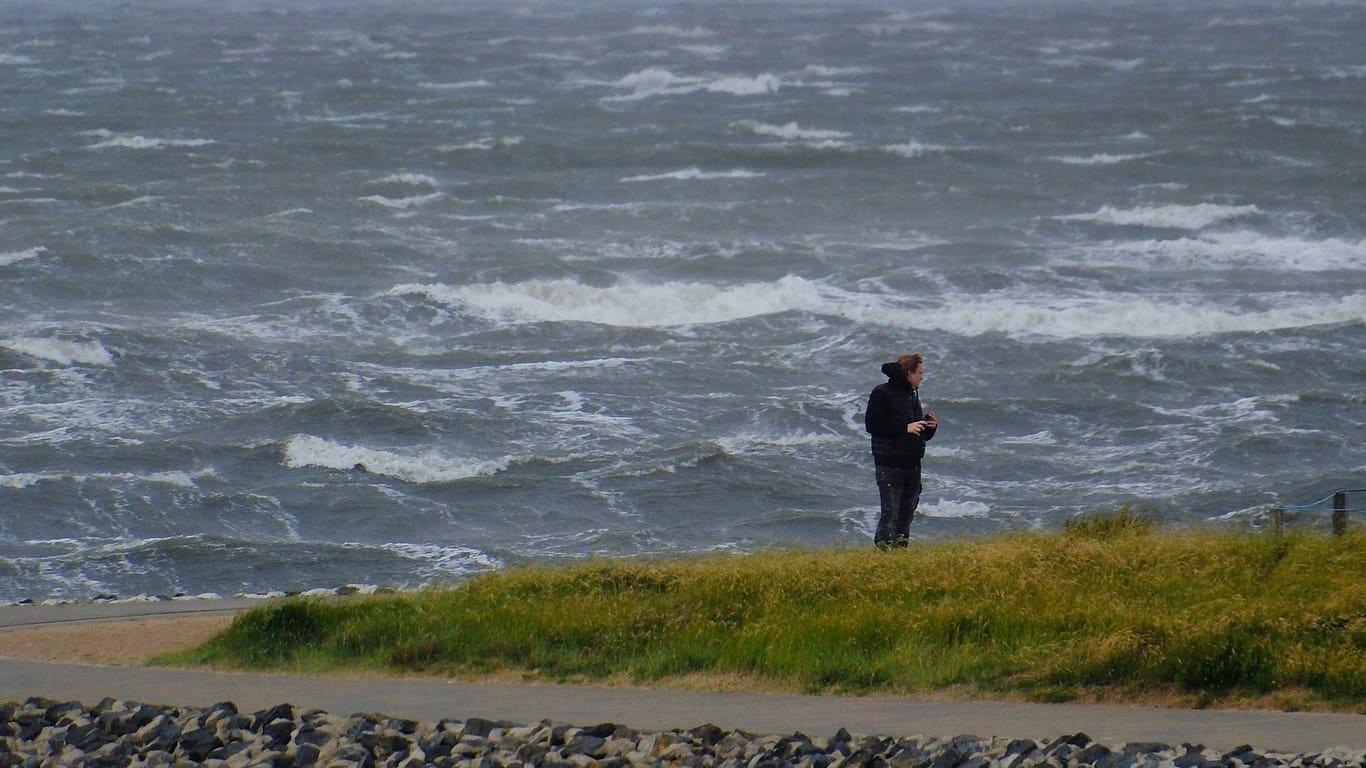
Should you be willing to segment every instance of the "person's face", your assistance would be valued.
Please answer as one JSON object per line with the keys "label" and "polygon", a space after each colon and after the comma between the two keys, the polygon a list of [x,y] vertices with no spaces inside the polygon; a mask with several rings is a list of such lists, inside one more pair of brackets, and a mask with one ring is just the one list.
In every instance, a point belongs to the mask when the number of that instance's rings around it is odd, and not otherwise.
{"label": "person's face", "polygon": [[912,388],[919,389],[923,378],[924,368],[923,363],[907,374],[908,380]]}

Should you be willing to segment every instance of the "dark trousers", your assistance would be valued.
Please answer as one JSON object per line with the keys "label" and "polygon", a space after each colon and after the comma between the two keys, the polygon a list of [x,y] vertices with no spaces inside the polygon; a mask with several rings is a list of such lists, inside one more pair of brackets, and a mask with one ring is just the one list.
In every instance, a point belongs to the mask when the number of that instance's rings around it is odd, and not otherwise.
{"label": "dark trousers", "polygon": [[898,537],[908,537],[909,529],[921,496],[921,470],[918,464],[913,468],[876,467],[876,476],[880,499],[880,514],[875,534],[875,542],[881,544],[892,544]]}

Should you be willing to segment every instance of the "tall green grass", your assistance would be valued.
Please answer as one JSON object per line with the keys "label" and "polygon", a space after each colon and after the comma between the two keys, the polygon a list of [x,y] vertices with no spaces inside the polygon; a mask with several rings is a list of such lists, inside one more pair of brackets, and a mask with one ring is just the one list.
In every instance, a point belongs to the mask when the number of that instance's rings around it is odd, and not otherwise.
{"label": "tall green grass", "polygon": [[1141,518],[1080,521],[1063,532],[917,545],[907,550],[799,550],[661,560],[598,560],[563,566],[530,566],[481,576],[457,587],[348,599],[284,599],[240,615],[226,632],[197,649],[163,661],[305,671],[376,670],[451,675],[514,673],[550,680],[606,680],[648,683],[684,678],[743,679],[765,687],[802,691],[923,693],[946,689],[969,695],[1006,695],[1043,700],[1159,694],[1202,706],[1241,697],[1273,697],[1274,705],[1366,711],[1366,535],[1270,537],[1227,533],[1156,532]]}

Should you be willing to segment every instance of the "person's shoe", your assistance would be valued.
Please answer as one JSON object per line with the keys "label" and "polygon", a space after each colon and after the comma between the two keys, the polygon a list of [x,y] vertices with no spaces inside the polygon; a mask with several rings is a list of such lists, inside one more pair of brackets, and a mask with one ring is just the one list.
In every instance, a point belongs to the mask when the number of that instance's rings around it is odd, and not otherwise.
{"label": "person's shoe", "polygon": [[909,537],[902,535],[904,536],[898,536],[891,544],[892,548],[899,549],[905,549],[909,548]]}
{"label": "person's shoe", "polygon": [[874,542],[876,548],[883,551],[889,551],[892,547],[892,542],[883,539],[879,539]]}

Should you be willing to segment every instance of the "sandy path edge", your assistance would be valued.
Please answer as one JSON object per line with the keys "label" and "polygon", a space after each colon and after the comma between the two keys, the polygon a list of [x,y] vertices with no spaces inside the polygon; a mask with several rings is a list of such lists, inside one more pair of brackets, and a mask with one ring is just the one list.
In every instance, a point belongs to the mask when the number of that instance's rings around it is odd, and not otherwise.
{"label": "sandy path edge", "polygon": [[74,622],[0,629],[0,656],[27,660],[73,662],[117,666],[142,666],[150,659],[163,653],[190,648],[201,644],[228,627],[233,619],[233,615],[215,613],[207,615],[178,615],[166,617]]}

